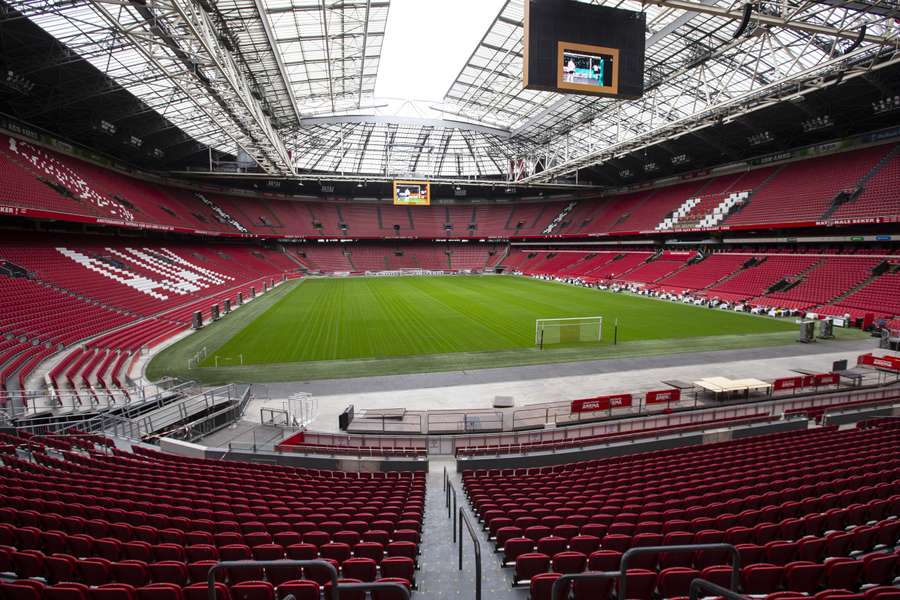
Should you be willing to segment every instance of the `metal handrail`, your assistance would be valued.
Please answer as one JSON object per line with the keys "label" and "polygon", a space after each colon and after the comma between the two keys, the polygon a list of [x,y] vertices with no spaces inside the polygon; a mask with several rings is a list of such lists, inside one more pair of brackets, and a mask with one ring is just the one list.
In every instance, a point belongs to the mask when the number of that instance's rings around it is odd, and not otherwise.
{"label": "metal handrail", "polygon": [[481,547],[475,531],[468,518],[464,513],[462,507],[458,508],[459,524],[459,535],[458,539],[459,543],[459,565],[458,570],[462,571],[463,565],[463,525],[464,523],[473,542],[475,565],[475,600],[481,600],[482,582]]}
{"label": "metal handrail", "polygon": [[452,539],[453,543],[457,543],[457,518],[458,504],[456,491],[452,484],[448,479],[446,491],[447,498],[446,498],[448,514],[448,518],[452,516],[453,520],[452,529]]}
{"label": "metal handrail", "polygon": [[207,580],[208,590],[208,600],[217,600],[216,585],[216,572],[230,568],[300,567],[316,566],[325,569],[328,573],[331,581],[330,600],[339,600],[341,590],[358,591],[390,590],[399,593],[404,600],[409,600],[410,592],[405,586],[395,582],[339,583],[337,570],[332,563],[322,560],[296,560],[285,559],[281,560],[256,561],[252,560],[228,561],[219,562],[210,567]]}
{"label": "metal handrail", "polygon": [[691,581],[689,592],[689,596],[690,600],[698,600],[701,596],[701,592],[706,592],[732,600],[748,600],[747,597],[740,594],[733,590],[725,588],[707,580],[698,578]]}
{"label": "metal handrail", "polygon": [[363,591],[361,592],[383,590],[399,591],[403,600],[410,600],[410,590],[405,586],[396,582],[382,582],[348,583],[341,583],[335,588],[339,591]]}
{"label": "metal handrail", "polygon": [[682,552],[715,551],[726,551],[730,553],[732,558],[732,566],[731,585],[734,590],[738,590],[741,563],[739,553],[734,545],[723,543],[705,544],[636,547],[627,550],[622,557],[620,567],[617,597],[621,600],[626,598],[627,567],[629,560],[635,556],[646,554],[652,554]]}

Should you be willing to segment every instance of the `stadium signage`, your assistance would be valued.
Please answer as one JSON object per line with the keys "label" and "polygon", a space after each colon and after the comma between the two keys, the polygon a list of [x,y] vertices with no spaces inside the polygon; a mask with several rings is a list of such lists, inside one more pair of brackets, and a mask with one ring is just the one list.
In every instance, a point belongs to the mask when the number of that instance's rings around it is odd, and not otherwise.
{"label": "stadium signage", "polygon": [[821,374],[814,375],[814,386],[829,385],[835,385],[839,383],[839,375],[836,373],[825,373]]}
{"label": "stadium signage", "polygon": [[857,363],[863,365],[870,365],[882,369],[894,371],[900,371],[900,358],[891,356],[886,356],[878,357],[871,354],[865,354],[858,357]]}
{"label": "stadium signage", "polygon": [[802,388],[803,386],[803,377],[799,376],[794,377],[788,377],[777,379],[773,382],[773,387],[774,391]]}
{"label": "stadium signage", "polygon": [[650,391],[645,394],[645,404],[667,404],[671,402],[678,402],[681,398],[681,389],[671,389],[667,390]]}
{"label": "stadium signage", "polygon": [[633,398],[631,394],[616,394],[618,395],[601,396],[593,398],[574,400],[571,404],[571,413],[589,412],[604,410],[610,410],[614,408],[631,407]]}

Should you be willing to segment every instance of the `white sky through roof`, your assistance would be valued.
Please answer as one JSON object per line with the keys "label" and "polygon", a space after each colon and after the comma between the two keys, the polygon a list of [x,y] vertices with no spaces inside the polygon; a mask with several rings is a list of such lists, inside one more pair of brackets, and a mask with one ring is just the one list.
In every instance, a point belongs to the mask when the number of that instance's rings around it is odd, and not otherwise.
{"label": "white sky through roof", "polygon": [[505,0],[399,0],[392,0],[375,90],[375,97],[440,101],[499,11]]}

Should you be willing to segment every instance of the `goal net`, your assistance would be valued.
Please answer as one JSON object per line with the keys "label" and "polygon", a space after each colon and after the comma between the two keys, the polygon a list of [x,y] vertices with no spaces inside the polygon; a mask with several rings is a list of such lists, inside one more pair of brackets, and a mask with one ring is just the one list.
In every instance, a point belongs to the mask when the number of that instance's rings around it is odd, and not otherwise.
{"label": "goal net", "polygon": [[551,344],[558,344],[582,342],[594,342],[602,340],[602,317],[591,317],[536,319],[535,345],[541,346]]}

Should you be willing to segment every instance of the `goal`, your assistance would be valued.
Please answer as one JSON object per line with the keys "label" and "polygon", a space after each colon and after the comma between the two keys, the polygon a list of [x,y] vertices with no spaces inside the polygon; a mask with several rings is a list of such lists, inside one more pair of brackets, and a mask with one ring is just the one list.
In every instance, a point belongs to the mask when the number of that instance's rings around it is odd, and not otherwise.
{"label": "goal", "polygon": [[536,319],[535,340],[535,345],[542,347],[549,344],[556,344],[582,342],[594,342],[602,340],[602,316],[594,317]]}

